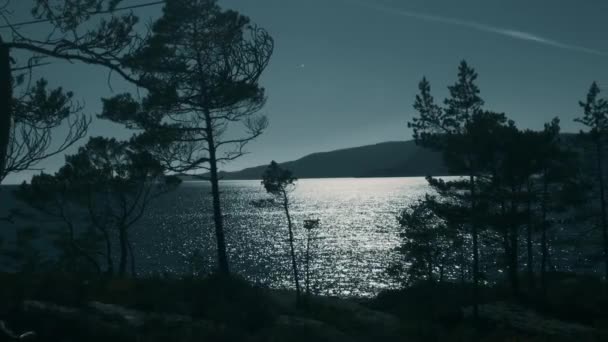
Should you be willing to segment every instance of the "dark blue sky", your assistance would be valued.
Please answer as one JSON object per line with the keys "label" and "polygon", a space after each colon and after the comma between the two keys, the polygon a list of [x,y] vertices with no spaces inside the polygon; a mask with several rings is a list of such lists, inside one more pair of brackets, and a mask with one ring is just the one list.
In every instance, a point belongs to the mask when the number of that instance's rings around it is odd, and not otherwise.
{"label": "dark blue sky", "polygon": [[[595,80],[608,89],[608,2],[602,0],[568,1],[562,0],[510,1],[484,0],[435,0],[219,0],[224,7],[238,10],[269,31],[276,41],[275,53],[261,83],[267,88],[268,102],[263,111],[270,119],[269,130],[248,148],[251,154],[223,167],[230,170],[267,163],[271,160],[284,161],[295,159],[310,153],[385,141],[412,139],[405,122],[414,114],[412,105],[418,82],[424,75],[430,79],[436,98],[444,98],[447,86],[455,80],[457,64],[464,58],[479,72],[479,84],[488,109],[503,111],[521,127],[538,129],[555,115],[561,118],[564,131],[577,131],[581,128],[572,119],[581,113],[576,102],[583,98],[591,82]],[[100,97],[111,96],[106,72],[89,66],[60,63],[38,70],[38,75],[48,78],[52,84],[74,90],[77,98],[86,103],[86,113],[95,114],[100,111]],[[124,137],[130,134],[119,126],[95,120],[89,134]],[[63,157],[56,157],[39,165],[52,172],[63,163]],[[160,12],[160,7],[137,11],[142,18],[155,18]],[[117,75],[112,80],[114,93],[126,89]],[[10,176],[4,183],[18,182],[30,176],[23,174]],[[146,0],[125,0],[125,4],[140,4]],[[18,1],[22,7],[31,1]]]}

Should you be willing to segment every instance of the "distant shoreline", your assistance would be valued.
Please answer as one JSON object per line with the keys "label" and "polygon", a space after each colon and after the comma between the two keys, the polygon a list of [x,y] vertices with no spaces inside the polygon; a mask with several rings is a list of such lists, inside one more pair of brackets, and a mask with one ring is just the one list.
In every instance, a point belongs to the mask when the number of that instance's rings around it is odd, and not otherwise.
{"label": "distant shoreline", "polygon": [[[388,179],[395,178],[393,179],[408,178],[425,178],[429,175],[414,175],[412,176],[364,176],[358,177],[354,176],[332,177],[301,177],[297,180],[311,180],[350,179]],[[186,177],[182,176],[177,176],[184,182],[205,182],[208,180],[197,178],[201,176],[190,176]],[[221,179],[221,181],[261,181],[261,178],[231,178],[229,179]],[[432,177],[455,177],[455,175],[446,174],[444,175],[432,175]]]}

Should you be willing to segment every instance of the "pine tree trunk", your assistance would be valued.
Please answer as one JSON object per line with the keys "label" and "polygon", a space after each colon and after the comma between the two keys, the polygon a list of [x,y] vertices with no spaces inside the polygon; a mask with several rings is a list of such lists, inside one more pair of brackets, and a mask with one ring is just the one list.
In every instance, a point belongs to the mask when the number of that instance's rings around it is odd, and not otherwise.
{"label": "pine tree trunk", "polygon": [[608,226],[606,208],[606,204],[603,174],[603,162],[602,145],[599,139],[596,143],[597,163],[598,178],[599,182],[600,194],[601,216],[602,231],[603,247],[603,252],[605,267],[605,281],[608,281]]}
{"label": "pine tree trunk", "polygon": [[88,253],[87,251],[80,247],[76,240],[75,233],[74,225],[64,214],[62,208],[60,213],[61,218],[67,226],[68,230],[68,235],[72,252],[73,258],[81,256],[87,260],[95,269],[98,274],[102,274],[102,270],[100,265],[96,258]]}
{"label": "pine tree trunk", "polygon": [[119,240],[121,251],[119,265],[119,276],[121,277],[125,276],[127,267],[129,253],[128,252],[128,237],[127,228],[124,226],[119,226]]}
{"label": "pine tree trunk", "polygon": [[310,246],[311,234],[310,230],[308,230],[307,235],[306,256],[306,275],[305,279],[306,285],[305,283],[306,291],[306,295],[310,297]]}
{"label": "pine tree trunk", "polygon": [[511,287],[513,293],[516,297],[519,293],[519,278],[518,273],[519,269],[518,260],[519,248],[518,244],[519,240],[519,235],[516,215],[517,215],[516,191],[515,187],[512,187],[511,192],[511,202],[510,215],[511,219],[510,226],[510,249],[509,268]]}
{"label": "pine tree trunk", "polygon": [[519,270],[518,263],[518,235],[516,226],[512,226],[510,236],[510,253],[509,264],[510,278],[511,288],[514,295],[519,295],[519,279],[518,270]]}
{"label": "pine tree trunk", "polygon": [[300,304],[301,297],[301,293],[297,265],[295,253],[294,240],[293,230],[292,227],[292,223],[289,211],[289,204],[287,194],[283,191],[283,200],[284,208],[288,222],[289,239],[291,255],[292,265],[296,290],[296,302]]}
{"label": "pine tree trunk", "polygon": [[130,240],[127,241],[128,245],[128,249],[130,257],[131,263],[130,262],[131,270],[131,274],[132,278],[137,278],[136,271],[135,257],[132,244]]}
{"label": "pine tree trunk", "polygon": [[466,274],[467,262],[465,252],[464,241],[463,244],[460,249],[460,276],[461,284],[464,285],[466,281]]}
{"label": "pine tree trunk", "polygon": [[210,179],[212,190],[214,221],[216,237],[218,258],[218,266],[220,274],[226,275],[230,274],[227,254],[221,206],[219,184],[219,179],[217,163],[216,148],[214,137],[213,124],[209,112],[205,112],[207,142],[209,155]]}
{"label": "pine tree trunk", "polygon": [[10,135],[13,118],[12,117],[13,113],[12,104],[12,79],[10,59],[10,49],[6,46],[0,37],[0,185],[6,175],[6,166]]}
{"label": "pine tree trunk", "polygon": [[427,278],[429,282],[433,283],[434,281],[434,277],[433,272],[434,268],[433,259],[429,252],[426,257],[427,257]]}
{"label": "pine tree trunk", "polygon": [[510,236],[510,232],[507,225],[508,220],[507,216],[506,205],[504,198],[501,201],[501,216],[503,223],[499,224],[502,240],[504,252],[504,266],[507,272],[508,281],[511,281],[512,277],[511,262],[511,256],[512,254]]}
{"label": "pine tree trunk", "polygon": [[106,273],[111,276],[114,274],[114,266],[112,252],[112,246],[110,238],[108,233],[106,229],[100,229],[104,238],[106,250],[106,255],[107,269]]}
{"label": "pine tree trunk", "polygon": [[533,262],[533,225],[532,202],[532,186],[529,179],[528,181],[527,188],[527,219],[528,223],[526,229],[527,227],[527,238],[526,242],[527,250],[527,273],[529,292],[533,291],[535,287],[534,275]]}
{"label": "pine tree trunk", "polygon": [[472,217],[472,229],[473,251],[473,317],[477,322],[479,315],[479,257],[478,234],[478,223],[476,209],[476,198],[475,177],[471,173],[470,178],[471,209]]}
{"label": "pine tree trunk", "polygon": [[548,254],[547,231],[547,212],[548,190],[547,170],[543,170],[543,191],[541,209],[542,212],[541,241],[541,290],[544,299],[547,291],[547,274]]}

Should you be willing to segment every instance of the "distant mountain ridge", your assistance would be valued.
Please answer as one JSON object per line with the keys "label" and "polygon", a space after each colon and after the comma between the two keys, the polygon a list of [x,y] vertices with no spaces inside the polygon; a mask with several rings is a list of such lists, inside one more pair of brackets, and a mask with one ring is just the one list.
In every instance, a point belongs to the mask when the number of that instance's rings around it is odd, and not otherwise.
{"label": "distant mountain ridge", "polygon": [[[417,146],[413,140],[407,141],[392,141],[362,146],[309,154],[297,160],[279,163],[283,167],[292,171],[296,178],[349,178],[382,177],[404,177],[439,176],[450,175],[442,159],[441,153]],[[270,160],[266,164],[231,172],[219,172],[223,180],[249,180],[260,179]],[[574,133],[560,133],[562,143],[570,148],[581,149],[580,141],[577,140],[578,134]],[[205,180],[207,175],[181,175],[182,180]]]}
{"label": "distant mountain ridge", "polygon": [[[337,178],[360,177],[408,177],[432,175],[437,176],[449,174],[441,158],[441,154],[418,146],[413,141],[395,141],[357,147],[342,149],[326,152],[313,153],[296,160],[280,163],[281,166],[292,171],[296,178]],[[232,172],[221,172],[222,179],[229,180],[237,180],[260,179],[268,164],[267,164]],[[187,180],[204,179],[205,175],[197,176],[188,176],[184,175],[183,179]]]}

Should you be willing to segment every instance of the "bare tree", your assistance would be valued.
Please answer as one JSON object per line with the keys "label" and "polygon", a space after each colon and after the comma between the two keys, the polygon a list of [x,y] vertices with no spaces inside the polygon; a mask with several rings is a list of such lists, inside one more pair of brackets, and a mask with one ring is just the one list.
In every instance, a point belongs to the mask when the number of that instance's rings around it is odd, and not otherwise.
{"label": "bare tree", "polygon": [[158,159],[164,161],[167,167],[176,172],[207,170],[212,190],[212,194],[219,269],[224,275],[229,272],[220,195],[219,168],[222,163],[231,161],[243,155],[247,144],[259,136],[268,125],[267,118],[257,115],[265,102],[264,89],[259,86],[259,80],[268,63],[273,50],[273,41],[266,31],[250,24],[249,19],[233,11],[223,11],[214,0],[175,0],[166,3],[162,17],[152,26],[152,35],[143,48],[132,56],[130,66],[140,71],[140,79],[145,80],[151,93],[139,104],[129,95],[121,95],[105,101],[104,117],[145,131],[137,140],[148,145],[150,150],[156,152]]}

